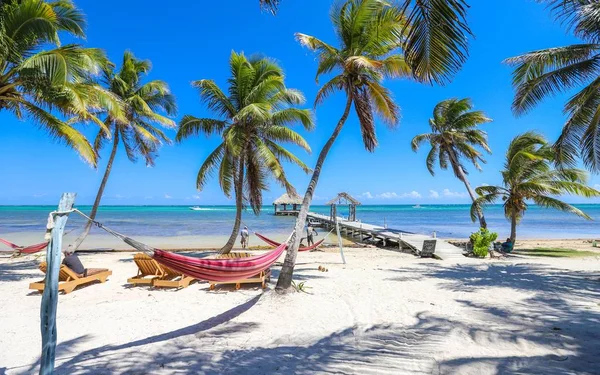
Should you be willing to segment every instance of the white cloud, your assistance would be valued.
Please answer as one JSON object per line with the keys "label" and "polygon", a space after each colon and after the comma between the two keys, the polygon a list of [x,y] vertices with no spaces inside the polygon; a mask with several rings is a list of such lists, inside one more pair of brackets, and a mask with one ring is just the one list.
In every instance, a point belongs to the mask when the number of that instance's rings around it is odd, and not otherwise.
{"label": "white cloud", "polygon": [[442,192],[442,193],[444,197],[457,198],[463,198],[467,196],[467,194],[463,192],[464,193],[458,192],[454,192],[448,189],[444,189]]}
{"label": "white cloud", "polygon": [[144,199],[150,200],[148,199],[153,199],[153,197],[151,196],[145,196]]}
{"label": "white cloud", "polygon": [[491,186],[487,183],[483,183],[479,186]]}
{"label": "white cloud", "polygon": [[434,190],[429,190],[430,194],[429,197],[434,199],[438,199],[440,196],[438,192]]}
{"label": "white cloud", "polygon": [[200,199],[200,195],[194,195],[193,194],[192,199],[199,200]]}
{"label": "white cloud", "polygon": [[165,194],[164,197],[166,199],[172,199],[172,196],[168,195],[170,194]]}
{"label": "white cloud", "polygon": [[123,195],[117,194],[114,196],[116,199],[120,199],[125,198]]}
{"label": "white cloud", "polygon": [[399,194],[395,192],[386,192],[379,194],[376,195],[375,198],[380,199],[392,199],[413,198],[421,198],[421,194],[419,192],[415,191],[410,191],[412,192]]}
{"label": "white cloud", "polygon": [[599,190],[600,190],[600,184],[595,184],[594,187],[594,189]]}
{"label": "white cloud", "polygon": [[368,191],[363,193],[362,192],[361,197],[368,199],[372,199],[374,198],[372,194]]}
{"label": "white cloud", "polygon": [[416,191],[412,191],[409,193],[402,194],[402,197],[405,198],[421,198],[421,194]]}
{"label": "white cloud", "polygon": [[393,192],[387,192],[383,193],[376,195],[377,198],[382,199],[390,199],[397,198],[399,197],[397,193]]}

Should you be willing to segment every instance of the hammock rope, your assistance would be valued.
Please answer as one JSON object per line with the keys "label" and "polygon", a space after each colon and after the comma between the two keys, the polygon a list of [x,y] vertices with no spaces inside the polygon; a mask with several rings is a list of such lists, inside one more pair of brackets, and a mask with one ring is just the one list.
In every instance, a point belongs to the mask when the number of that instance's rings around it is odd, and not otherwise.
{"label": "hammock rope", "polygon": [[[333,230],[329,232],[320,240],[312,245],[305,247],[301,247],[297,250],[300,252],[304,252],[313,250],[320,246],[326,240],[327,236],[333,232]],[[265,236],[257,232],[254,232],[255,235],[266,243],[274,247],[281,245],[281,243],[280,243],[268,238]]]}

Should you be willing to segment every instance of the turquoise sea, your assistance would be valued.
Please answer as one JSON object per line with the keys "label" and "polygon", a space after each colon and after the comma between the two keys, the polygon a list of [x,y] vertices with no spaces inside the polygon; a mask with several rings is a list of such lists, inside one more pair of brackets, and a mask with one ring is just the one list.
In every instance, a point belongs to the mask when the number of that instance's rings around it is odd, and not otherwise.
{"label": "turquoise sea", "polygon": [[[109,227],[132,236],[219,236],[228,235],[234,220],[235,206],[201,206],[202,210],[194,211],[187,206],[102,206],[97,219]],[[409,205],[366,205],[357,207],[357,218],[366,223],[382,225],[417,233],[429,233],[436,231],[439,237],[452,238],[465,237],[477,229],[477,225],[470,220],[469,213],[470,205],[422,205],[419,209]],[[588,221],[574,215],[532,206],[527,211],[523,220],[518,229],[519,238],[600,238],[600,204],[579,204],[578,207],[596,220]],[[48,213],[56,208],[55,206],[0,206],[0,238],[4,233],[33,232],[44,233]],[[271,206],[265,206],[261,215],[256,216],[250,212],[244,212],[243,221],[251,230],[266,233],[282,234],[290,231],[293,227],[295,218],[274,216]],[[490,229],[499,233],[500,237],[508,236],[509,224],[503,213],[502,206],[490,206],[485,213]],[[68,224],[69,228],[81,227],[84,223],[83,219],[72,214]],[[329,206],[313,206],[311,211],[328,214]],[[78,206],[82,211],[89,212],[90,206]],[[340,214],[345,215],[344,209],[340,208]],[[94,228],[96,234],[104,233]]]}

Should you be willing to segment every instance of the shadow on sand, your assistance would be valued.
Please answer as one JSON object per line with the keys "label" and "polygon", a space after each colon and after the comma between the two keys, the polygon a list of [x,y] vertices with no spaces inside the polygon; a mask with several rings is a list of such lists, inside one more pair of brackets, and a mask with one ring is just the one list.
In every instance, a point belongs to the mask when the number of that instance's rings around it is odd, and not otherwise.
{"label": "shadow on sand", "polygon": [[[409,278],[430,277],[439,279],[441,288],[462,292],[495,287],[513,288],[531,294],[518,307],[477,303],[465,298],[463,293],[455,300],[482,319],[474,323],[463,321],[460,316],[451,318],[430,312],[417,314],[414,325],[380,324],[350,327],[319,338],[303,340],[301,345],[289,345],[284,337],[264,337],[265,346],[246,348],[227,345],[228,335],[251,335],[257,323],[238,323],[231,320],[251,309],[260,300],[258,296],[215,317],[185,328],[119,345],[108,345],[74,354],[70,347],[88,340],[85,336],[59,346],[56,374],[99,374],[112,373],[135,374],[173,373],[182,374],[306,374],[329,372],[347,374],[450,374],[465,372],[487,374],[598,374],[600,366],[600,310],[597,305],[600,287],[597,273],[570,271],[530,264],[510,265],[467,265],[450,268],[428,263],[412,270],[400,271],[400,278],[389,281],[401,283]],[[443,353],[450,345],[466,348],[465,355],[453,355],[451,360]],[[506,347],[507,356],[490,356],[488,348],[496,348],[499,353]],[[521,349],[536,346],[532,355],[514,355]],[[457,342],[449,341],[449,337],[459,338]],[[265,315],[263,324],[269,324]]]}

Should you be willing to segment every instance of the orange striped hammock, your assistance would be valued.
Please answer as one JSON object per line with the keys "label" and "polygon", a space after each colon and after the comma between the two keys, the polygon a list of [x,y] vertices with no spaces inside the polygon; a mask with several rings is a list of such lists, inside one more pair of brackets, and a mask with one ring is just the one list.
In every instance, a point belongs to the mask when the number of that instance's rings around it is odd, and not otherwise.
{"label": "orange striped hammock", "polygon": [[[268,244],[274,247],[277,247],[281,245],[281,243],[277,242],[266,237],[256,232],[255,231],[255,235]],[[325,238],[322,239],[313,245],[306,247],[300,247],[297,251],[303,252],[313,250],[317,248],[319,246],[324,242]]]}
{"label": "orange striped hammock", "polygon": [[44,249],[48,246],[48,242],[45,242],[33,245],[27,246],[21,246],[8,241],[4,239],[0,238],[0,242],[12,248],[14,253],[19,254],[17,253],[26,254],[31,254],[36,253]]}

